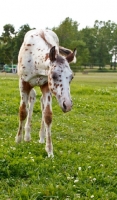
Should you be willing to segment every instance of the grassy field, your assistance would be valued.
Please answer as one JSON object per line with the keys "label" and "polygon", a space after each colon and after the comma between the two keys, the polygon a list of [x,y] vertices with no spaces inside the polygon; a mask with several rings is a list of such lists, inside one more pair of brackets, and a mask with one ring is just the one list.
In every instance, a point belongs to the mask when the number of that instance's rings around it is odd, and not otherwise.
{"label": "grassy field", "polygon": [[37,100],[34,109],[32,124],[32,141],[29,143],[22,142],[21,144],[15,144],[15,137],[18,126],[18,112],[20,99],[18,85],[18,79],[17,75],[7,74],[0,74],[0,200],[72,200],[91,200],[117,200],[117,98],[117,75],[113,73],[83,74],[77,73],[71,84],[71,93],[74,105],[71,112],[64,114],[59,107],[54,97],[53,100],[53,115],[52,134],[54,149],[54,159],[47,158],[44,145],[38,143],[38,133],[40,128],[41,116],[40,104],[39,100],[41,96],[40,90],[36,87],[37,95]]}

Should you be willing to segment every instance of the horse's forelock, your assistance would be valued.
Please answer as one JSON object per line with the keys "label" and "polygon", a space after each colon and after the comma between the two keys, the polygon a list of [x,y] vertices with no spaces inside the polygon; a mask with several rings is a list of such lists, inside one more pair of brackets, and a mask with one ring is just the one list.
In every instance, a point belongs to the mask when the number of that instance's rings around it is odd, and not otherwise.
{"label": "horse's forelock", "polygon": [[59,63],[63,63],[62,64],[66,61],[65,60],[61,55],[57,55],[56,61]]}

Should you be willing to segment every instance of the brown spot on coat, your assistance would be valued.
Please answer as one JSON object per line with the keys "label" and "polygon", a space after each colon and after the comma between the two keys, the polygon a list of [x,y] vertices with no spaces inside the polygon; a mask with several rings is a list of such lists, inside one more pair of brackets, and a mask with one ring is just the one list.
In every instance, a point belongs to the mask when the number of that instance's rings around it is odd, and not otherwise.
{"label": "brown spot on coat", "polygon": [[22,81],[23,89],[23,91],[27,93],[28,95],[30,91],[33,87],[28,83],[28,82]]}
{"label": "brown spot on coat", "polygon": [[59,98],[62,96],[58,95],[58,99]]}
{"label": "brown spot on coat", "polygon": [[50,103],[50,96],[48,96],[48,100]]}
{"label": "brown spot on coat", "polygon": [[22,60],[22,56],[19,61],[21,64]]}
{"label": "brown spot on coat", "polygon": [[48,125],[50,125],[52,121],[52,111],[50,110],[50,106],[48,104],[45,109],[44,114],[45,123]]}
{"label": "brown spot on coat", "polygon": [[43,94],[49,92],[48,83],[43,84],[45,85],[40,86],[40,88]]}
{"label": "brown spot on coat", "polygon": [[49,54],[47,52],[45,56],[45,61],[49,58]]}
{"label": "brown spot on coat", "polygon": [[20,121],[24,121],[25,120],[27,115],[26,106],[24,102],[23,103],[20,107],[19,109]]}
{"label": "brown spot on coat", "polygon": [[58,83],[56,86],[56,89],[59,85]]}
{"label": "brown spot on coat", "polygon": [[49,86],[53,85],[51,84],[53,83],[49,82]]}

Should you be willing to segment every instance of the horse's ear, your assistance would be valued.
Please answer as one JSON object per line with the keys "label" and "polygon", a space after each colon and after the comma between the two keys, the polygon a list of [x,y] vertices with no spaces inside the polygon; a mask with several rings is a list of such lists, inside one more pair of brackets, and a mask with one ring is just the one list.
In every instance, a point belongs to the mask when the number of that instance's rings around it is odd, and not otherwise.
{"label": "horse's ear", "polygon": [[55,58],[56,53],[55,46],[54,46],[50,49],[49,56],[50,59],[53,63],[56,59],[56,56]]}
{"label": "horse's ear", "polygon": [[69,54],[66,58],[69,63],[73,61],[74,57],[74,55],[75,57],[77,52],[76,47],[73,52]]}

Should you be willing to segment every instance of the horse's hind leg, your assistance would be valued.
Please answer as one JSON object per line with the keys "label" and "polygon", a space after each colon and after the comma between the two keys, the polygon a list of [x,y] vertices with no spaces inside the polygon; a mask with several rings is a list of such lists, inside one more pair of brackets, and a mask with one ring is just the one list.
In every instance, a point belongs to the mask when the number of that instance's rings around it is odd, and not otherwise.
{"label": "horse's hind leg", "polygon": [[23,131],[24,125],[25,120],[27,116],[27,108],[28,98],[28,94],[27,93],[23,91],[23,84],[21,82],[21,80],[19,84],[20,84],[20,92],[21,98],[19,110],[19,126],[17,134],[15,138],[15,141],[18,142],[16,143],[21,142],[22,138]]}
{"label": "horse's hind leg", "polygon": [[19,126],[17,134],[15,138],[15,141],[18,142],[16,143],[21,142],[22,138],[22,136],[24,125],[25,120],[27,116],[28,104],[28,99],[30,91],[32,88],[29,83],[26,82],[21,79],[19,81],[19,86],[21,99],[20,103],[19,112]]}
{"label": "horse's hind leg", "polygon": [[24,140],[26,141],[30,141],[31,139],[30,130],[31,132],[31,122],[33,111],[34,104],[36,100],[36,93],[34,89],[33,88],[30,92],[28,100],[28,104],[29,106],[28,111],[27,118],[25,126],[25,131]]}

